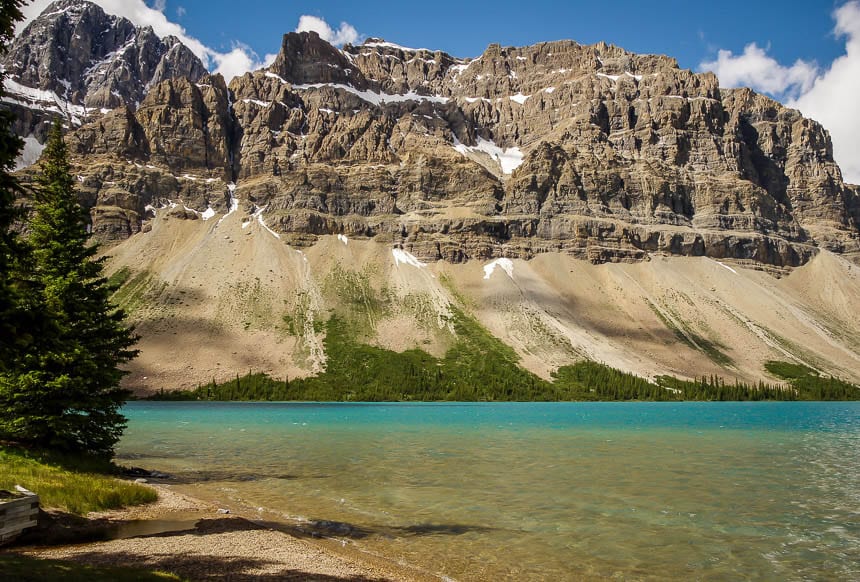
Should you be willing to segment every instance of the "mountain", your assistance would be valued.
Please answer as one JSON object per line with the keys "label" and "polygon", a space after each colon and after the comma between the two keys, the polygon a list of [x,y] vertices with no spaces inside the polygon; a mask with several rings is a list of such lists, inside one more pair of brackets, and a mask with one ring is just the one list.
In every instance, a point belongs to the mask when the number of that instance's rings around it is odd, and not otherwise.
{"label": "mountain", "polygon": [[138,28],[127,19],[106,14],[98,5],[78,0],[58,0],[50,5],[41,15],[29,24],[2,58],[2,64],[7,74],[5,101],[13,106],[19,117],[17,131],[24,136],[32,136],[42,143],[48,130],[44,121],[60,114],[78,126],[122,105],[135,105],[141,101],[151,87],[171,78],[179,77],[197,80],[207,73],[204,65],[190,50],[175,37],[159,38],[150,27]]}
{"label": "mountain", "polygon": [[[797,361],[827,373],[860,380],[858,261],[860,257],[860,189],[843,181],[824,127],[749,89],[721,90],[717,77],[681,69],[667,56],[633,54],[612,45],[557,41],[522,48],[493,45],[473,60],[370,38],[359,46],[333,47],[313,33],[288,33],[273,65],[230,81],[206,73],[174,40],[162,39],[161,66],[139,67],[144,50],[117,48],[140,45],[152,32],[130,28],[124,42],[102,43],[96,53],[77,47],[74,35],[44,34],[51,23],[83,22],[101,11],[79,0],[56,2],[18,38],[4,65],[24,91],[50,92],[85,107],[91,118],[60,110],[73,122],[67,137],[83,200],[91,210],[94,235],[108,244],[121,289],[116,297],[133,313],[144,340],[128,385],[140,391],[193,385],[253,370],[291,377],[316,373],[326,366],[325,324],[334,315],[345,319],[359,341],[395,351],[416,348],[441,356],[458,344],[454,313],[464,312],[516,352],[523,366],[546,378],[561,365],[586,357],[646,376],[715,374],[752,381],[768,377],[762,365],[767,360]],[[24,56],[41,51],[89,64],[24,77]],[[106,59],[112,63],[98,84],[80,72]],[[127,83],[119,72],[134,70]]]}

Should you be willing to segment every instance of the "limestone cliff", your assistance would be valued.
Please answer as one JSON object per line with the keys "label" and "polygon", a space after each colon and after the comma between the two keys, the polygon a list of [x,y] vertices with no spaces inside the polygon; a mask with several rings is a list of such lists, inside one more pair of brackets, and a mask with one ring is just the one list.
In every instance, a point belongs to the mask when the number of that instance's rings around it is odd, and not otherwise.
{"label": "limestone cliff", "polygon": [[[526,258],[554,250],[595,262],[645,260],[655,253],[745,260],[776,269],[802,265],[822,249],[853,255],[860,253],[860,201],[856,187],[844,184],[824,127],[751,90],[723,90],[714,74],[683,71],[671,57],[633,54],[602,42],[588,47],[566,40],[521,47],[490,46],[476,59],[459,59],[439,51],[411,49],[376,39],[338,50],[312,33],[288,33],[272,66],[234,79],[227,88],[219,76],[204,76],[195,65],[153,68],[144,88],[127,88],[118,77],[94,90],[76,81],[67,94],[92,106],[117,108],[73,130],[68,137],[87,198],[93,202],[94,231],[105,240],[117,240],[144,229],[156,209],[179,204],[190,218],[237,209],[262,221],[290,245],[310,245],[322,234],[345,234],[403,247],[424,261],[499,257]],[[63,78],[28,77],[23,64],[15,78],[55,92]],[[86,5],[78,0],[64,0],[53,7],[71,13]],[[145,32],[103,47],[138,46]],[[116,103],[102,89],[118,85],[126,87]],[[31,25],[15,46],[42,29]],[[162,80],[158,71],[170,68],[175,77]],[[80,44],[69,40],[67,51],[77,54]]]}

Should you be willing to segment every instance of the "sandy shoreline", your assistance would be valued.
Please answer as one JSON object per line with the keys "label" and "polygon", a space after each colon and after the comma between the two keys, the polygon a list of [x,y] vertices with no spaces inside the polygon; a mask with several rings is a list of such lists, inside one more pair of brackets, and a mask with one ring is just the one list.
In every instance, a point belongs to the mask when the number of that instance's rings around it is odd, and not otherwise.
{"label": "sandy shoreline", "polygon": [[[13,549],[18,553],[41,558],[75,561],[100,566],[122,565],[169,571],[192,580],[215,579],[246,580],[397,581],[426,581],[438,578],[338,544],[333,540],[306,538],[288,533],[276,524],[246,518],[240,515],[219,513],[217,506],[175,491],[168,485],[149,485],[158,491],[158,501],[152,504],[113,511],[89,514],[90,519],[103,519],[126,528],[126,533],[136,536],[107,541],[50,547],[22,547]],[[152,533],[164,528],[173,530]]]}

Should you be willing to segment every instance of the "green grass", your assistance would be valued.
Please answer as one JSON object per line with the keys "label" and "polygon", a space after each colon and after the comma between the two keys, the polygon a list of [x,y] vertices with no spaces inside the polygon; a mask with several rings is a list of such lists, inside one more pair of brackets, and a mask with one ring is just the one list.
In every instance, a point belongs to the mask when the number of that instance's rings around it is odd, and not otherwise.
{"label": "green grass", "polygon": [[123,267],[111,274],[108,279],[108,283],[111,288],[117,290],[127,282],[132,275],[132,271],[127,267]]}
{"label": "green grass", "polygon": [[28,453],[18,449],[4,447],[0,449],[0,489],[12,490],[16,484],[38,493],[42,507],[57,509],[71,513],[83,515],[91,511],[98,511],[148,503],[156,500],[157,494],[151,488],[121,481],[104,472],[111,470],[111,465],[85,459],[63,458]]}
{"label": "green grass", "polygon": [[150,272],[144,271],[133,274],[127,269],[122,269],[112,276],[110,280],[116,283],[120,283],[113,295],[112,299],[116,304],[127,312],[132,313],[145,306],[152,304],[168,285],[164,282],[157,282]]}
{"label": "green grass", "polygon": [[40,582],[52,580],[60,580],[67,582],[157,582],[178,581],[183,579],[170,573],[123,567],[95,567],[67,561],[46,560],[14,554],[1,554],[0,559],[0,579],[19,582]]}

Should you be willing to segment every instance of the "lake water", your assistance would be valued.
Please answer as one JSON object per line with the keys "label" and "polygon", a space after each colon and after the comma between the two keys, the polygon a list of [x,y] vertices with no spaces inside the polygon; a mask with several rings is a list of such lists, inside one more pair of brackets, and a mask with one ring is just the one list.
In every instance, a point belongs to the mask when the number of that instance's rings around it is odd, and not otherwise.
{"label": "lake water", "polygon": [[176,403],[133,403],[124,409],[130,423],[118,450],[121,462],[168,472],[189,483],[182,487],[191,494],[222,501],[223,505],[315,528],[357,548],[458,580],[574,580],[593,578],[644,579],[759,580],[860,579],[860,403],[629,403],[423,404]]}

